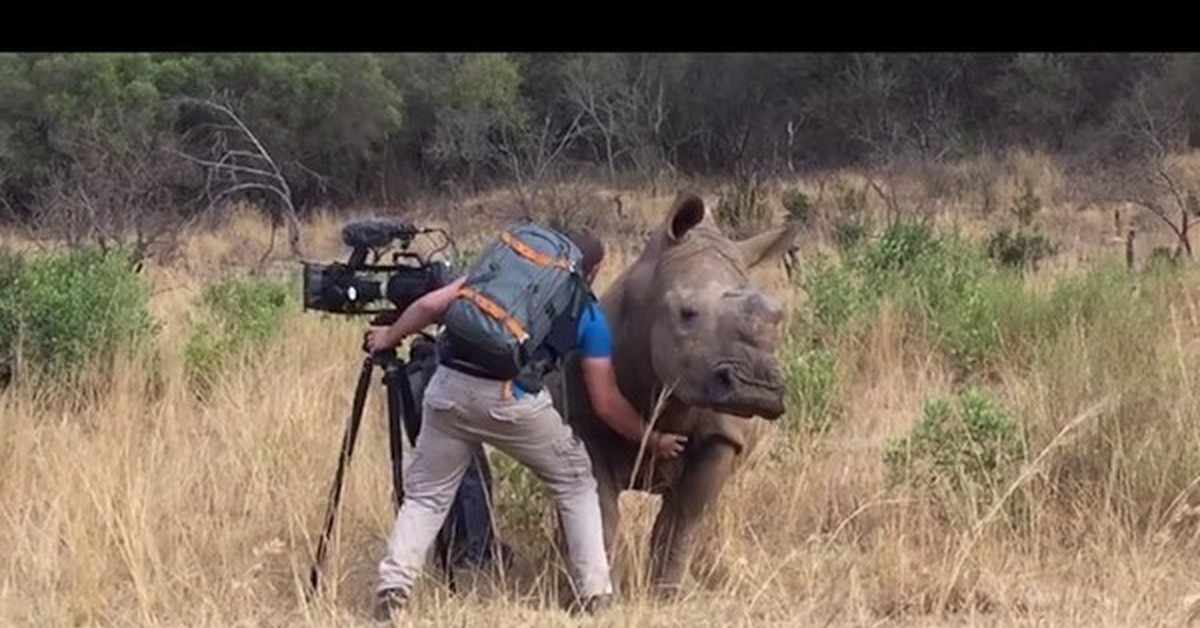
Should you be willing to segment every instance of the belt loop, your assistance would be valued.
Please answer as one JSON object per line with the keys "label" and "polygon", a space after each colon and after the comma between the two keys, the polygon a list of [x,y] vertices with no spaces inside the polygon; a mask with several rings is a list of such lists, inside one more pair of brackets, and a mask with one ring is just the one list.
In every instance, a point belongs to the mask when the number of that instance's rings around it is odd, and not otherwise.
{"label": "belt loop", "polygon": [[502,399],[508,401],[512,399],[512,380],[507,380],[503,382],[502,391]]}

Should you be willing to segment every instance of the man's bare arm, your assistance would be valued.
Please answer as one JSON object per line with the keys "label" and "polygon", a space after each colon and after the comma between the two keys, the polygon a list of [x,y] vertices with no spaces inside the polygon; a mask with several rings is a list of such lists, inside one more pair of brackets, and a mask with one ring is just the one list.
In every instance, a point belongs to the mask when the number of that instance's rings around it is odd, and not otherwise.
{"label": "man's bare arm", "polygon": [[[618,433],[632,442],[640,443],[645,436],[649,426],[643,425],[636,411],[621,392],[617,384],[615,372],[610,358],[583,358],[582,363],[583,377],[593,408],[600,419]],[[687,437],[653,431],[649,435],[648,446],[660,456],[670,458],[680,454]]]}
{"label": "man's bare arm", "polygon": [[395,347],[405,338],[437,322],[449,307],[455,298],[457,293],[467,279],[462,277],[439,289],[426,294],[406,308],[392,325],[386,328],[373,328],[368,334],[368,348],[373,352]]}

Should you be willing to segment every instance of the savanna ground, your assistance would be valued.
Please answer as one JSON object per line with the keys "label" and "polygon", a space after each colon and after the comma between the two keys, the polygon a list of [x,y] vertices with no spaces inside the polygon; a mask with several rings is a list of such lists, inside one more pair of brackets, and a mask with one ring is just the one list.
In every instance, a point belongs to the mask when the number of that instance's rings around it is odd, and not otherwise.
{"label": "savanna ground", "polygon": [[[791,381],[788,416],[722,495],[684,597],[667,603],[651,597],[639,578],[656,499],[626,494],[624,598],[601,618],[574,618],[556,607],[553,581],[562,563],[551,554],[552,514],[536,483],[502,457],[496,456],[498,531],[520,554],[510,574],[479,578],[458,596],[428,576],[405,623],[434,626],[607,625],[1181,625],[1190,622],[1198,586],[1196,485],[1200,483],[1200,398],[1196,385],[1200,331],[1200,275],[1187,264],[1149,263],[1150,246],[1171,243],[1165,228],[1133,211],[1122,215],[1139,223],[1139,259],[1127,270],[1111,208],[1073,202],[1069,181],[1046,159],[1019,155],[998,167],[991,214],[971,188],[938,195],[910,180],[898,198],[935,218],[932,231],[906,220],[888,229],[880,200],[852,174],[832,178],[801,245],[801,267],[791,286],[795,318],[784,356]],[[324,598],[309,603],[303,594],[360,362],[364,321],[300,311],[296,265],[275,264],[273,280],[243,276],[267,247],[269,227],[252,213],[240,213],[216,231],[190,233],[175,258],[146,267],[146,302],[157,328],[140,350],[125,347],[75,377],[18,377],[0,396],[0,625],[292,626],[368,624],[372,580],[392,519],[381,393],[375,386],[347,484]],[[1030,192],[1042,203],[1034,221],[1061,250],[1026,274],[1000,268],[983,253],[987,234],[1014,221],[1007,210]],[[442,217],[466,248],[479,245],[504,198],[497,195]],[[309,259],[345,259],[336,233],[344,218],[318,217],[303,226]],[[623,192],[650,227],[671,203],[671,192]],[[17,302],[44,315],[56,303],[53,289]],[[134,314],[92,310],[74,320],[77,327],[108,316],[127,322]],[[616,244],[602,286],[633,253]],[[3,240],[10,250],[37,250],[15,232]],[[767,199],[781,215],[779,187]],[[812,193],[816,180],[793,181]]]}

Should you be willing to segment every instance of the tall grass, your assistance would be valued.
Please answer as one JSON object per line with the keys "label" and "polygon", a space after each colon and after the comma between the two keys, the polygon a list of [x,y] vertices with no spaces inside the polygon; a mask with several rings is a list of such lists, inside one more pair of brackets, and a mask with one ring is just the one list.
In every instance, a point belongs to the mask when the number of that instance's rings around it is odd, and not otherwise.
{"label": "tall grass", "polygon": [[[791,383],[788,414],[764,456],[751,458],[728,485],[710,519],[689,587],[680,601],[657,602],[639,580],[657,497],[626,494],[622,532],[630,548],[621,603],[610,616],[581,623],[605,625],[1143,625],[1186,621],[1195,565],[1200,441],[1196,338],[1200,338],[1200,276],[1187,266],[1130,272],[1114,260],[1022,276],[988,260],[982,239],[963,231],[910,223],[875,229],[864,230],[823,260],[806,263],[796,288],[808,298],[783,355]],[[0,394],[0,625],[364,625],[376,567],[392,522],[382,395],[374,388],[345,492],[338,534],[328,566],[329,596],[310,601],[302,594],[358,370],[364,322],[300,312],[269,288],[248,290],[257,297],[222,299],[245,334],[252,359],[225,359],[208,374],[207,394],[197,396],[188,339],[222,318],[197,310],[236,273],[202,275],[222,236],[208,234],[173,268],[150,269],[156,290],[148,305],[160,327],[150,356],[119,350],[98,394],[67,404],[31,379],[16,378]],[[423,581],[411,616],[419,625],[578,625],[553,603],[561,560],[552,553],[549,502],[520,470],[496,458],[499,533],[519,554],[512,573],[484,575],[454,596],[433,576]],[[264,241],[267,226],[242,220],[233,239]]]}

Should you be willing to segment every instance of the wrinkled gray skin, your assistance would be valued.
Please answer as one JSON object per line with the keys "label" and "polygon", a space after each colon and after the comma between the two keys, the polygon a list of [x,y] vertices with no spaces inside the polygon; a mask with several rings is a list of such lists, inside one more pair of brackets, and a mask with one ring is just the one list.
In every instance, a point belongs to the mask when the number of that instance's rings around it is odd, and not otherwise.
{"label": "wrinkled gray skin", "polygon": [[598,482],[605,535],[610,558],[615,560],[614,541],[619,521],[618,494],[624,490],[648,491],[664,498],[652,532],[651,581],[663,595],[676,591],[687,573],[701,523],[736,467],[762,437],[767,420],[775,420],[784,413],[784,381],[778,357],[784,313],[777,300],[750,285],[747,274],[754,265],[778,263],[795,238],[799,225],[776,228],[737,243],[720,234],[699,197],[681,194],[661,226],[651,236],[640,257],[617,278],[601,299],[614,334],[614,363],[621,390],[646,421],[657,413],[655,429],[686,435],[689,439],[684,455],[669,461],[654,460],[647,451],[639,460],[638,445],[625,440],[593,415],[576,359],[565,364],[561,378],[548,382],[558,407],[587,446]]}

